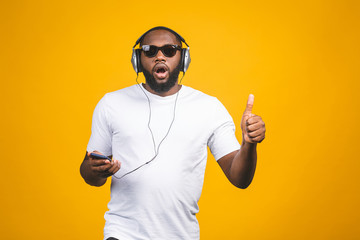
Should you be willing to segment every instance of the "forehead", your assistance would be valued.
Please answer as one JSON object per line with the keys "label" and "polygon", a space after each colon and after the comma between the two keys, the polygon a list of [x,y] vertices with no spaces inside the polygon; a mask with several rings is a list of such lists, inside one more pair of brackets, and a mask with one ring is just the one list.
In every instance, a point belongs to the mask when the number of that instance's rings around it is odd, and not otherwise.
{"label": "forehead", "polygon": [[168,31],[164,30],[156,30],[149,32],[144,38],[141,45],[158,45],[160,46],[166,44],[180,44],[175,35],[172,33]]}

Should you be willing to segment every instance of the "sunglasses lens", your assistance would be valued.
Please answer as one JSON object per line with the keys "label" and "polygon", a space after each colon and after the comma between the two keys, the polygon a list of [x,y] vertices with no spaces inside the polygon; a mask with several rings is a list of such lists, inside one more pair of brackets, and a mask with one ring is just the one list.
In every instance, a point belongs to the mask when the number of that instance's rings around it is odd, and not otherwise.
{"label": "sunglasses lens", "polygon": [[162,51],[166,57],[173,57],[176,53],[177,49],[173,46],[171,45],[167,45],[162,47]]}
{"label": "sunglasses lens", "polygon": [[153,57],[157,54],[158,50],[159,49],[155,46],[149,45],[151,46],[149,46],[145,49],[144,50],[144,54],[148,57]]}

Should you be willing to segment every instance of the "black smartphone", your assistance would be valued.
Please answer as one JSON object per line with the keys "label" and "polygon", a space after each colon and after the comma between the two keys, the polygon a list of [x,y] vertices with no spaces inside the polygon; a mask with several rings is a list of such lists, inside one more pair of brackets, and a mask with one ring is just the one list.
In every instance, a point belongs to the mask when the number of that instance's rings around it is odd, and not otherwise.
{"label": "black smartphone", "polygon": [[96,159],[106,159],[110,161],[112,161],[110,158],[104,155],[99,154],[95,153],[91,152],[93,153],[90,153],[90,156]]}

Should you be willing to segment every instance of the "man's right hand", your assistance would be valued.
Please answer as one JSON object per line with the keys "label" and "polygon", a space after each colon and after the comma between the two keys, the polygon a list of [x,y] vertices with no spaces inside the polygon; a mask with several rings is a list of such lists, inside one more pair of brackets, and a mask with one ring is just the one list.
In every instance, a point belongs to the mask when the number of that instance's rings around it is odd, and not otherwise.
{"label": "man's right hand", "polygon": [[[108,177],[113,175],[120,169],[121,165],[120,161],[114,159],[110,161],[106,159],[97,159],[90,156],[91,152],[87,152],[83,161],[80,167],[80,172],[86,183],[93,186],[101,186],[105,184]],[[94,150],[94,153],[104,155],[99,152]]]}
{"label": "man's right hand", "polygon": [[[121,165],[121,164],[118,160],[112,159],[114,160],[110,161],[106,159],[98,159],[94,158],[90,155],[91,153],[92,152],[88,153],[87,154],[89,159],[88,159],[91,171],[92,171],[98,176],[102,178],[106,178],[113,175],[114,174],[120,169]],[[97,151],[93,151],[93,153],[97,153],[98,154],[103,155],[103,154]]]}

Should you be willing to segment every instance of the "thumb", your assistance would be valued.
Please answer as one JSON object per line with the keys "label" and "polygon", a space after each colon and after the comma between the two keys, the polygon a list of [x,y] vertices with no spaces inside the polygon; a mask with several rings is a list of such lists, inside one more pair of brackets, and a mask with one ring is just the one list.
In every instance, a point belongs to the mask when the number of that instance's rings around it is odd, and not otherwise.
{"label": "thumb", "polygon": [[252,108],[253,108],[254,100],[254,95],[252,94],[250,94],[248,98],[246,109],[245,108],[244,114],[251,114]]}

